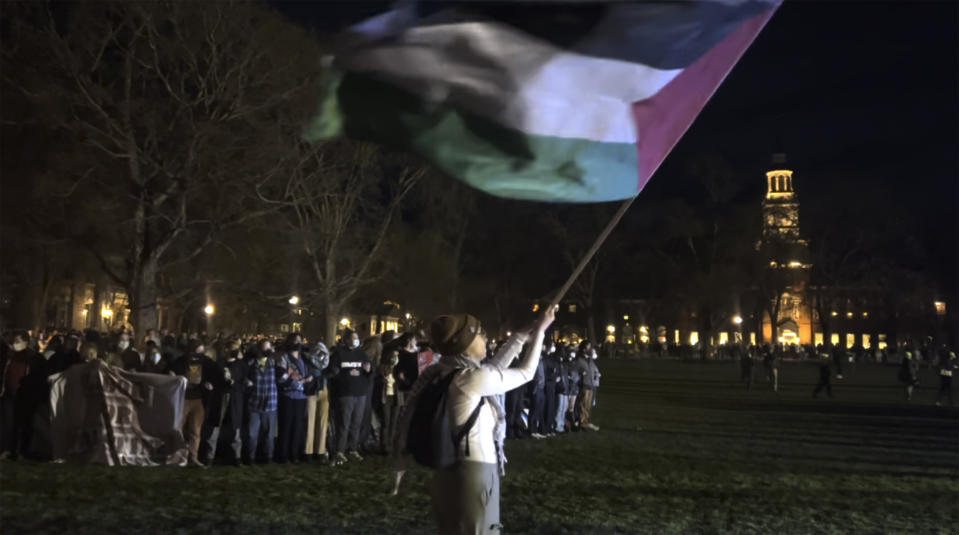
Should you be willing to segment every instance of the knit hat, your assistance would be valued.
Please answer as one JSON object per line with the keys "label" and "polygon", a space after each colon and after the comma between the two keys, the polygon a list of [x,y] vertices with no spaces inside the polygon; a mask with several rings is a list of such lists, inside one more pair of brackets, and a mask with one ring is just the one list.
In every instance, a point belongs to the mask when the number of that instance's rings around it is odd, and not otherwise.
{"label": "knit hat", "polygon": [[432,340],[441,354],[446,355],[460,355],[472,344],[476,337],[482,330],[479,320],[468,314],[456,314],[454,315],[444,315],[437,318],[431,323],[431,334]]}

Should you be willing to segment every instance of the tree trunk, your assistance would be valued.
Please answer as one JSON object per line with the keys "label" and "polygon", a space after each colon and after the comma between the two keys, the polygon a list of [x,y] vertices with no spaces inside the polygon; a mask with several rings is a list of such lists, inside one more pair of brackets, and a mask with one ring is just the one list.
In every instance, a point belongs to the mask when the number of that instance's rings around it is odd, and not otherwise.
{"label": "tree trunk", "polygon": [[324,332],[326,338],[325,342],[328,347],[331,348],[336,344],[336,337],[338,325],[338,319],[339,311],[332,299],[328,297],[324,302],[324,314],[325,328]]}
{"label": "tree trunk", "polygon": [[595,317],[594,313],[593,308],[590,303],[586,305],[587,315],[587,338],[595,344],[597,344],[601,341],[597,338],[595,323]]}
{"label": "tree trunk", "polygon": [[158,260],[151,255],[143,263],[138,272],[129,296],[131,311],[131,323],[136,334],[144,333],[148,329],[157,329],[157,284]]}

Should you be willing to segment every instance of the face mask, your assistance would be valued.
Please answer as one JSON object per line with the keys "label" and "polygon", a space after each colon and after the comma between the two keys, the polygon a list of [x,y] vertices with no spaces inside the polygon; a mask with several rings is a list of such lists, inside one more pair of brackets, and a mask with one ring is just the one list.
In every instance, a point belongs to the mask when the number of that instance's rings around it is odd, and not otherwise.
{"label": "face mask", "polygon": [[352,346],[353,348],[357,348],[360,346],[360,342],[359,339],[354,339],[352,342]]}
{"label": "face mask", "polygon": [[129,342],[127,341],[122,341],[118,342],[118,348],[121,350],[125,350],[130,347],[129,346]]}
{"label": "face mask", "polygon": [[15,342],[13,345],[13,349],[18,352],[21,351],[25,350],[27,346],[26,342]]}

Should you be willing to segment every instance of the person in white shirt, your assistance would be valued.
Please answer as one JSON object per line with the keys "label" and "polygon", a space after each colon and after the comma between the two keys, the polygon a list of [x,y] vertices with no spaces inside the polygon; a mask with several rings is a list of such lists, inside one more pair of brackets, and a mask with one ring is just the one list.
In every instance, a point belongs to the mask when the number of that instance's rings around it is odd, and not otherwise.
{"label": "person in white shirt", "polygon": [[[459,431],[479,404],[479,416],[459,445],[459,461],[451,468],[435,470],[434,474],[432,502],[440,534],[474,534],[501,533],[499,509],[500,479],[505,461],[503,442],[505,435],[505,412],[497,396],[529,382],[533,377],[539,362],[545,332],[555,318],[555,307],[547,307],[543,314],[530,328],[513,334],[492,358],[485,360],[487,336],[476,317],[464,314],[441,316],[430,325],[433,343],[443,356],[437,365],[427,368],[412,389],[410,407],[414,407],[418,393],[438,377],[457,372],[449,386],[448,401],[453,429]],[[396,452],[405,451],[407,423],[413,409],[407,408],[398,427]],[[527,350],[516,367],[510,367],[511,362],[518,356],[525,343]]]}

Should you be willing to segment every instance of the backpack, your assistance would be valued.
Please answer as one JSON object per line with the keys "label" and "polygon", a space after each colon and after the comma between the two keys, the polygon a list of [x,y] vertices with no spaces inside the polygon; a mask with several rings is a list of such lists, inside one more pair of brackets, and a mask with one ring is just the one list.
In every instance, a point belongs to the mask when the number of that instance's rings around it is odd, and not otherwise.
{"label": "backpack", "polygon": [[[484,400],[480,401],[460,430],[454,433],[449,412],[449,387],[458,370],[427,384],[420,393],[413,411],[408,431],[407,450],[419,464],[434,469],[443,469],[451,467],[458,461],[459,445],[476,422]],[[468,442],[466,455],[469,455]]]}

